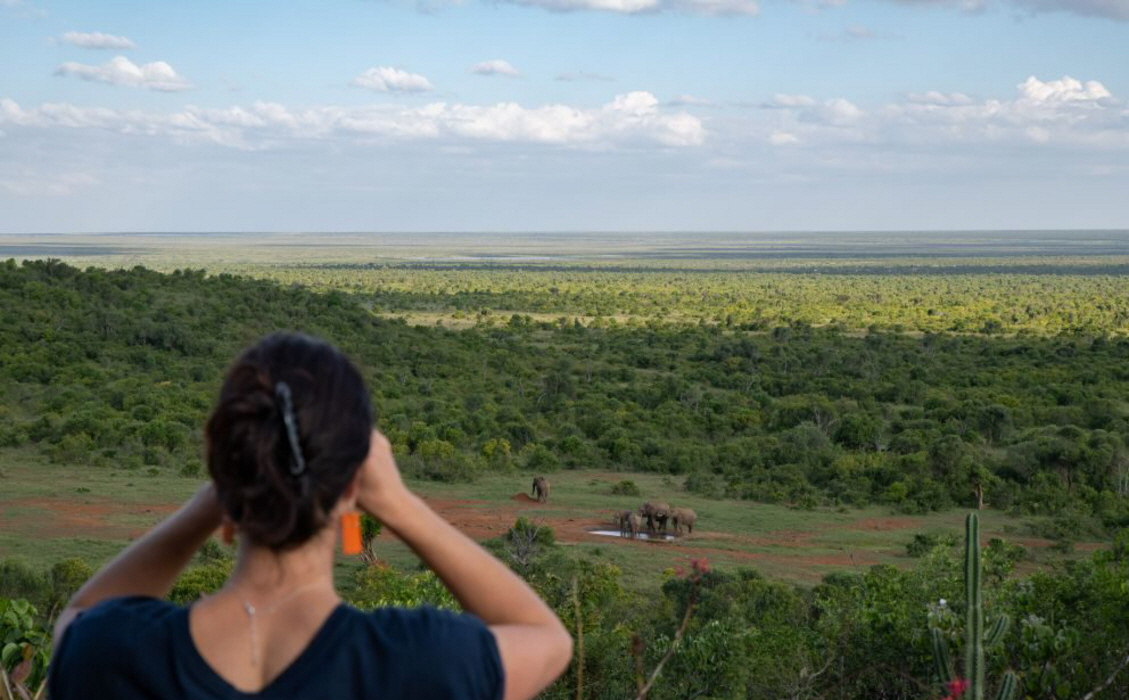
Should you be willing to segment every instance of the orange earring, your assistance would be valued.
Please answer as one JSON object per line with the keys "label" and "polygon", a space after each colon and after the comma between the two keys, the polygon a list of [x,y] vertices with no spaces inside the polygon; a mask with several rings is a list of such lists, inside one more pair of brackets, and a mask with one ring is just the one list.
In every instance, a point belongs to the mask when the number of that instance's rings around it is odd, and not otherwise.
{"label": "orange earring", "polygon": [[360,514],[356,512],[345,513],[341,517],[341,536],[343,553],[347,555],[353,555],[362,553],[362,540],[360,520]]}
{"label": "orange earring", "polygon": [[234,524],[229,520],[225,519],[221,527],[221,539],[225,545],[231,545],[234,540]]}

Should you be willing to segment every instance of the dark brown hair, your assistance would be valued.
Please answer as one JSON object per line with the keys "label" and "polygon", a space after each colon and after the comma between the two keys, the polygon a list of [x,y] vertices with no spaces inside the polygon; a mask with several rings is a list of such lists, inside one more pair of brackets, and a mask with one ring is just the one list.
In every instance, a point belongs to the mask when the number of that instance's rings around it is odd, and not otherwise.
{"label": "dark brown hair", "polygon": [[[325,526],[328,515],[368,453],[374,417],[367,389],[358,370],[340,351],[324,341],[300,334],[276,333],[261,340],[241,355],[227,373],[217,404],[206,425],[207,463],[223,510],[253,542],[279,551],[304,543]],[[285,418],[290,414],[299,452],[295,455]]]}

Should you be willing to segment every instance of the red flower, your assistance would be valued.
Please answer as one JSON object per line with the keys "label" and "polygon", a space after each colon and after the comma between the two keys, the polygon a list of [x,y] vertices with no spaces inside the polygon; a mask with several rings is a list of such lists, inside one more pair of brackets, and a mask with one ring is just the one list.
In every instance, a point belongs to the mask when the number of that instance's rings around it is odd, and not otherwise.
{"label": "red flower", "polygon": [[700,559],[691,559],[691,565],[694,572],[699,576],[707,573],[711,570],[707,559],[702,558]]}
{"label": "red flower", "polygon": [[969,680],[958,677],[946,682],[946,688],[949,692],[950,695],[943,700],[955,700],[961,696],[966,691],[969,686]]}

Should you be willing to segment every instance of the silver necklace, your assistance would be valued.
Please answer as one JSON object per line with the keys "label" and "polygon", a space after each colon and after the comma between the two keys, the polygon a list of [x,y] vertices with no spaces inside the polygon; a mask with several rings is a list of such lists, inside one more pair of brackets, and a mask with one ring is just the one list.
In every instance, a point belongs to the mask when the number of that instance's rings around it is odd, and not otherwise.
{"label": "silver necklace", "polygon": [[309,583],[298,587],[287,595],[263,610],[259,609],[244,598],[239,599],[249,620],[251,655],[252,666],[258,667],[260,660],[258,638],[257,620],[260,615],[270,616],[283,605],[301,595],[324,585],[322,581]]}

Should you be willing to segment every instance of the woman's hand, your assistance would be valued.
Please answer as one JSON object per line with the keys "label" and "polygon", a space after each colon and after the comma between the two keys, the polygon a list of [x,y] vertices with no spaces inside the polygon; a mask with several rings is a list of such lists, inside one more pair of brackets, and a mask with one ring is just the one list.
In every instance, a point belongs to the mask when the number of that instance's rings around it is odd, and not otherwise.
{"label": "woman's hand", "polygon": [[404,505],[410,493],[404,484],[393,456],[391,445],[385,436],[374,429],[371,436],[369,453],[361,468],[361,474],[357,504],[362,510],[382,522],[387,522],[395,509]]}

